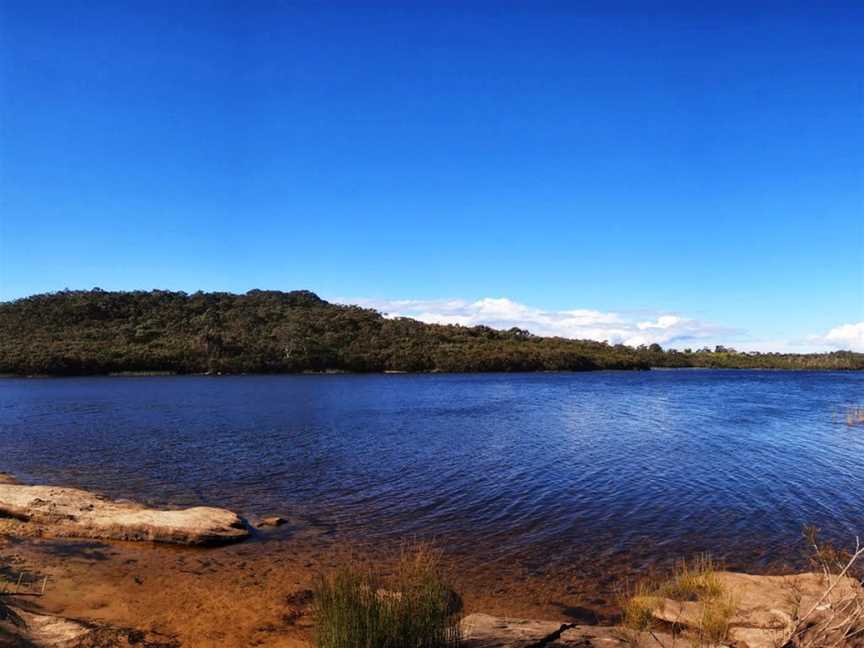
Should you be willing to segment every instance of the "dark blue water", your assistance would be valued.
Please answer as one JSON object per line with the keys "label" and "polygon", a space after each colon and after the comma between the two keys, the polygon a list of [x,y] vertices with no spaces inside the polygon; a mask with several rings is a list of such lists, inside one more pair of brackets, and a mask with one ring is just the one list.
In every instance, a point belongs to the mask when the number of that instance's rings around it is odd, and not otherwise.
{"label": "dark blue water", "polygon": [[43,379],[0,379],[0,468],[30,481],[68,484],[160,504],[215,504],[249,515],[280,513],[329,529],[335,536],[381,542],[410,536],[433,537],[460,552],[517,558],[537,565],[567,559],[575,552],[609,556],[622,552],[679,555],[703,549],[730,556],[782,556],[798,550],[801,526],[814,522],[830,536],[845,541],[864,534],[864,428],[847,427],[843,414],[848,406],[864,402],[864,374],[685,370],[644,372],[504,375],[289,376]]}

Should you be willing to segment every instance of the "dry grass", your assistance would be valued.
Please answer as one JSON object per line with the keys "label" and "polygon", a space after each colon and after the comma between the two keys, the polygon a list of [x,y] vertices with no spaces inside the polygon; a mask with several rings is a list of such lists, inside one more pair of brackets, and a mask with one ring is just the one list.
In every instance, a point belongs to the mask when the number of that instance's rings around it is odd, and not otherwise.
{"label": "dry grass", "polygon": [[394,573],[386,575],[369,567],[346,565],[319,579],[315,589],[314,615],[316,645],[320,648],[451,648],[459,645],[461,639],[454,597],[442,573],[439,553],[425,544],[403,549]]}
{"label": "dry grass", "polygon": [[855,550],[836,549],[831,543],[820,543],[818,536],[818,530],[814,527],[805,527],[805,537],[813,552],[813,562],[824,575],[825,589],[814,603],[799,612],[790,644],[795,648],[835,648],[864,645],[864,591],[861,587],[849,588],[847,578],[852,578],[860,583],[860,562],[864,557],[864,548],[856,538]]}
{"label": "dry grass", "polygon": [[647,631],[653,626],[653,612],[660,603],[656,594],[656,588],[652,587],[645,583],[638,583],[631,592],[621,598],[620,604],[622,611],[622,625],[627,629],[637,632]]}
{"label": "dry grass", "polygon": [[722,594],[722,588],[716,575],[717,567],[710,555],[706,554],[700,554],[690,561],[682,560],[677,563],[671,577],[666,581],[660,584],[657,592],[659,596],[679,601],[694,601],[717,598]]}
{"label": "dry grass", "polygon": [[[808,525],[803,528],[803,536],[811,566],[816,571],[831,574],[838,574],[845,570],[853,556],[852,552],[843,547],[837,547],[829,540],[823,540],[819,537],[820,529],[813,525]],[[850,567],[853,573],[849,574],[854,576],[858,565],[854,563]]]}
{"label": "dry grass", "polygon": [[[664,579],[653,579],[640,583],[621,599],[623,629],[631,635],[649,633],[660,646],[665,644],[657,633],[661,630],[671,634],[673,644],[683,646],[712,646],[723,642],[727,637],[731,620],[736,608],[731,594],[725,592],[717,576],[717,566],[709,555],[703,554],[690,561],[683,560],[677,563],[671,575]],[[700,613],[698,620],[689,628],[682,623],[658,621],[658,612],[668,600],[697,605]]]}
{"label": "dry grass", "polygon": [[702,614],[697,630],[697,640],[695,645],[702,646],[712,646],[720,644],[727,639],[732,618],[736,610],[736,604],[732,595],[728,593],[723,593],[713,598],[702,600]]}

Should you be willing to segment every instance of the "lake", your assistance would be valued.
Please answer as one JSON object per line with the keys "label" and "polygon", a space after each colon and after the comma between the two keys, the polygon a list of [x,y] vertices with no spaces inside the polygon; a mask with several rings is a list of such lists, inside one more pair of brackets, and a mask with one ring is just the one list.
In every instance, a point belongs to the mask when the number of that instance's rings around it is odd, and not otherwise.
{"label": "lake", "polygon": [[628,556],[647,561],[707,550],[746,566],[799,556],[802,525],[817,524],[828,537],[847,542],[864,533],[864,429],[845,425],[845,408],[864,400],[864,374],[766,371],[675,370],[568,374],[380,375],[0,379],[0,468],[33,483],[67,484],[157,504],[225,506],[248,516],[282,514],[331,538],[384,544],[414,537],[433,538],[457,554],[493,557],[543,569],[587,555],[602,562]]}

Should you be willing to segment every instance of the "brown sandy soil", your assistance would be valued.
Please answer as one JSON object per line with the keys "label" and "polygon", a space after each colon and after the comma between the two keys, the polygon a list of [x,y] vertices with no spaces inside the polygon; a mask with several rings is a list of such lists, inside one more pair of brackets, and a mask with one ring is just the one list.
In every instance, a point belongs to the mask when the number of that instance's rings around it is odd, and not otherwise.
{"label": "brown sandy soil", "polygon": [[[385,568],[399,548],[346,547],[331,539],[283,528],[265,532],[258,540],[216,548],[190,548],[139,543],[57,540],[27,536],[26,525],[13,520],[0,520],[0,578],[24,571],[50,576],[46,594],[26,601],[46,613],[159,632],[176,638],[185,647],[236,646],[300,647],[311,643],[311,621],[303,593],[312,588],[316,576],[340,564],[374,563]],[[622,569],[610,574],[608,557],[602,565],[586,558],[584,564],[551,571],[530,573],[509,560],[479,564],[475,557],[448,556],[444,545],[444,561],[454,587],[461,594],[465,612],[586,623],[610,623],[616,620],[616,595],[628,578],[638,576],[639,560],[621,561]]]}
{"label": "brown sandy soil", "polygon": [[13,539],[8,536],[0,545],[0,562],[10,568],[13,574],[23,571],[50,576],[45,595],[38,598],[20,598],[26,604],[36,604],[42,612],[115,625],[156,631],[177,638],[183,646],[303,646],[309,641],[308,621],[296,615],[288,597],[311,586],[316,564],[299,555],[282,553],[278,561],[252,559],[250,549],[241,545],[217,549],[187,549],[135,543],[56,540],[35,538]]}

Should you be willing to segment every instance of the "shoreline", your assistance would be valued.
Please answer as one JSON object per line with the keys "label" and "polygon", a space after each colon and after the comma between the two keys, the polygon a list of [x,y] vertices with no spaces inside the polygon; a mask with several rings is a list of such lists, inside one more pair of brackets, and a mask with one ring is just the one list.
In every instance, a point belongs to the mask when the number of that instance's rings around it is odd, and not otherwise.
{"label": "shoreline", "polygon": [[734,372],[815,373],[821,374],[832,373],[855,374],[864,372],[864,369],[848,368],[801,367],[791,368],[763,367],[706,367],[702,366],[672,367],[657,366],[645,368],[609,368],[570,370],[525,370],[503,371],[414,371],[390,370],[363,372],[343,370],[310,371],[292,372],[217,372],[186,373],[167,371],[128,371],[101,373],[59,374],[28,374],[0,373],[0,379],[25,379],[29,380],[79,378],[129,378],[202,377],[207,378],[308,376],[314,377],[327,376],[502,376],[525,375],[629,374],[652,372],[705,372],[712,371],[728,373]]}
{"label": "shoreline", "polygon": [[[303,648],[312,645],[312,624],[309,610],[296,604],[314,589],[317,577],[341,564],[360,564],[388,568],[390,558],[376,554],[372,547],[347,546],[340,540],[303,536],[290,529],[271,528],[263,532],[277,537],[284,532],[284,541],[263,547],[249,540],[218,546],[198,547],[114,539],[57,537],[49,530],[27,528],[34,522],[0,516],[0,561],[9,573],[33,573],[50,580],[44,596],[27,601],[29,611],[81,620],[99,627],[145,632],[174,639],[178,646],[255,645]],[[555,626],[568,626],[574,632],[592,628],[608,630],[620,621],[620,602],[615,596],[631,576],[609,573],[605,583],[595,575],[581,581],[577,574],[521,573],[496,562],[466,564],[445,552],[446,569],[462,601],[463,616],[478,624],[476,632],[509,632],[505,619],[543,619],[531,622],[540,634]]]}

